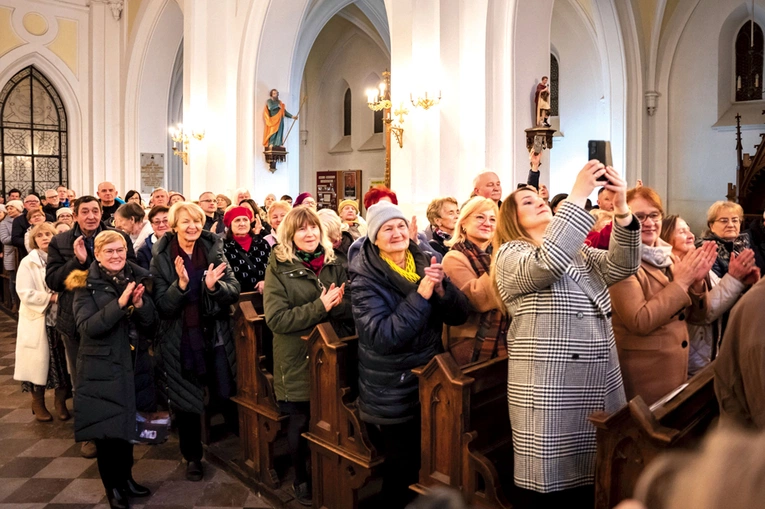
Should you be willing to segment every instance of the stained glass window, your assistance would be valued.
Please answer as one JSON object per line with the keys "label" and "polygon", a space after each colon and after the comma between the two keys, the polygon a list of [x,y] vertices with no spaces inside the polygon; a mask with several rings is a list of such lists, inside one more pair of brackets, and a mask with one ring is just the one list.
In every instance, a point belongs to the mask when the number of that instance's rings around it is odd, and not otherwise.
{"label": "stained glass window", "polygon": [[351,114],[352,100],[351,91],[349,87],[345,92],[344,101],[344,117],[343,128],[344,136],[351,136]]}
{"label": "stained glass window", "polygon": [[2,164],[2,189],[4,193],[13,188],[21,190],[23,195],[33,190],[41,194],[46,190],[68,184],[67,118],[63,104],[57,92],[48,79],[32,65],[21,70],[7,82],[0,92],[0,160]]}
{"label": "stained glass window", "polygon": [[550,116],[559,116],[559,64],[557,59],[552,53],[550,56],[550,108],[551,106]]}
{"label": "stained glass window", "polygon": [[743,101],[762,100],[763,81],[763,31],[759,25],[751,21],[744,24],[739,31],[735,42],[736,58],[735,64],[736,70],[735,82],[736,86],[736,101]]}

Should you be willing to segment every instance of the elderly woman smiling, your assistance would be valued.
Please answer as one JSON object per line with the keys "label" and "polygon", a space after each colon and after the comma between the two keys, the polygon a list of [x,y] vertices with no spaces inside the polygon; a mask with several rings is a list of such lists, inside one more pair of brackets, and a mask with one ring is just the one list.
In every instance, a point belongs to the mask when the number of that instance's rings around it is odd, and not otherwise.
{"label": "elderly woman smiling", "polygon": [[228,265],[223,251],[223,239],[203,229],[205,214],[198,205],[179,201],[169,209],[169,221],[172,232],[165,233],[154,246],[150,272],[155,276],[154,296],[161,322],[158,336],[160,356],[166,373],[169,405],[174,411],[179,434],[179,443],[182,454],[187,461],[186,478],[195,482],[202,479],[201,415],[205,408],[205,388],[209,391],[210,398],[220,400],[225,409],[231,406],[228,399],[235,391],[236,358],[229,307],[239,299],[240,286]]}
{"label": "elderly woman smiling", "polygon": [[385,449],[385,464],[383,468],[383,489],[390,507],[404,507],[414,494],[407,487],[417,481],[420,459],[420,436],[418,380],[411,370],[426,363],[442,350],[441,336],[443,325],[460,325],[467,320],[468,302],[464,294],[444,276],[444,270],[434,257],[427,257],[409,237],[409,224],[403,212],[395,205],[382,201],[367,209],[368,233],[350,267],[353,296],[353,314],[358,331],[359,385],[358,407],[363,420],[373,425],[370,432],[378,434],[375,440]]}
{"label": "elderly woman smiling", "polygon": [[274,248],[265,276],[264,307],[266,322],[273,333],[274,388],[281,411],[289,416],[287,435],[289,450],[295,472],[294,490],[298,503],[311,506],[311,495],[308,484],[310,478],[306,466],[309,455],[306,440],[300,435],[307,430],[310,412],[309,395],[310,382],[307,346],[303,338],[319,323],[329,321],[341,338],[354,333],[349,292],[346,292],[347,271],[333,249],[317,213],[308,207],[297,207],[288,213],[278,230],[279,243]]}
{"label": "elderly woman smiling", "polygon": [[146,383],[146,379],[152,379],[148,348],[155,331],[156,313],[154,305],[144,286],[150,279],[149,273],[136,264],[127,261],[127,243],[122,234],[112,230],[103,230],[94,240],[95,261],[85,270],[73,270],[66,279],[66,288],[74,292],[73,310],[81,342],[78,351],[74,399],[75,437],[77,441],[92,440],[96,442],[98,468],[111,508],[125,508],[129,506],[128,497],[148,496],[151,490],[134,482],[131,472],[133,463],[133,441],[137,439],[136,426],[136,410],[152,410],[143,404],[152,405],[155,392],[153,383]]}

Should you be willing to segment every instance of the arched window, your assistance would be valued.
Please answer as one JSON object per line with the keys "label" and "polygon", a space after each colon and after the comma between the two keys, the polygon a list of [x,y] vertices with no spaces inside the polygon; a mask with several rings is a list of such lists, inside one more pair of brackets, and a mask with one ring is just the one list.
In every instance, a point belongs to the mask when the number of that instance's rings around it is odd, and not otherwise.
{"label": "arched window", "polygon": [[33,190],[43,194],[45,190],[68,184],[67,117],[63,104],[57,92],[48,79],[32,65],[23,69],[10,79],[0,92],[0,160],[2,160],[2,189],[6,191],[13,188],[19,188],[24,193]]}
{"label": "arched window", "polygon": [[352,102],[351,91],[349,87],[345,93],[344,99],[343,122],[343,130],[344,136],[351,136],[351,110]]}
{"label": "arched window", "polygon": [[550,59],[550,112],[550,116],[559,116],[559,64],[557,58],[551,52]]}
{"label": "arched window", "polygon": [[743,101],[762,100],[763,60],[763,33],[761,27],[752,21],[743,24],[736,38],[735,48],[736,54],[735,63],[736,77],[735,81],[736,87],[736,101]]}
{"label": "arched window", "polygon": [[374,115],[374,121],[373,131],[376,135],[376,133],[383,133],[384,129],[384,125],[383,121],[384,115],[384,111],[382,110],[372,112]]}

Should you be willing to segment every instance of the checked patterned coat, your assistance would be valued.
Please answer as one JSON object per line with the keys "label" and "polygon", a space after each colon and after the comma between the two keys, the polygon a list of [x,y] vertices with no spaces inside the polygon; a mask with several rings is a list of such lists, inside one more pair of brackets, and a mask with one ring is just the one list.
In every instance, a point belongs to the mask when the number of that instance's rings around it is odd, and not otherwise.
{"label": "checked patterned coat", "polygon": [[636,273],[640,263],[640,225],[636,219],[626,228],[615,225],[608,252],[582,245],[595,220],[582,208],[566,200],[548,226],[541,247],[522,241],[512,241],[501,246],[496,259],[497,286],[513,322],[508,333],[508,401],[514,448],[514,482],[519,487],[543,493],[573,488],[594,483],[596,447],[596,430],[586,419],[591,413],[601,410],[612,412],[624,405],[626,401],[611,322],[611,303],[607,287]]}

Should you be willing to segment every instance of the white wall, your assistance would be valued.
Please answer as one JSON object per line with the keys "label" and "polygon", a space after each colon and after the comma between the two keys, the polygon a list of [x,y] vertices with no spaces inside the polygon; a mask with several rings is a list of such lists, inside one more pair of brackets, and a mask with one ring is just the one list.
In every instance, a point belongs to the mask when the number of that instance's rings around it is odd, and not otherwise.
{"label": "white wall", "polygon": [[[726,107],[720,108],[718,93],[718,62],[727,56],[718,52],[718,36],[725,21],[741,2],[734,0],[701,0],[691,16],[682,34],[673,59],[669,81],[669,93],[665,103],[669,110],[668,143],[668,198],[665,207],[668,213],[682,215],[698,235],[705,226],[705,212],[712,202],[725,199],[728,182],[735,182],[736,147],[735,132],[730,128],[716,129],[712,127],[718,120],[718,111],[726,111]],[[743,132],[743,152],[755,153],[754,144],[759,143],[759,132],[765,132],[765,128],[756,115],[745,120],[752,128]],[[749,109],[746,105],[741,105],[742,114]],[[729,58],[733,58],[731,40]],[[762,6],[765,2],[758,0],[757,4]]]}
{"label": "white wall", "polygon": [[586,20],[572,7],[569,0],[558,0],[554,5],[552,18],[551,43],[557,54],[559,63],[559,107],[560,129],[564,136],[554,137],[554,146],[550,153],[550,163],[548,168],[543,168],[543,172],[550,172],[550,182],[549,187],[551,195],[570,192],[577,174],[587,160],[587,141],[594,139],[609,139],[609,121],[604,96],[603,79],[600,64],[600,56],[592,34]]}
{"label": "white wall", "polygon": [[[300,116],[301,128],[308,131],[307,144],[301,149],[300,168],[300,191],[316,192],[316,172],[355,169],[362,169],[362,186],[366,185],[367,178],[383,178],[385,163],[385,150],[363,151],[359,150],[373,135],[373,112],[367,107],[366,89],[378,86],[383,71],[390,68],[390,58],[372,39],[351,23],[336,15],[319,35],[306,63],[303,86],[307,92],[308,99]],[[351,134],[351,152],[335,153],[329,151],[343,139],[343,109],[345,90],[351,88],[352,97]],[[300,136],[297,125],[293,128],[290,138]],[[273,189],[274,194],[283,194],[287,190]],[[285,133],[293,121],[287,119],[285,125]],[[294,115],[296,111],[288,110]]]}
{"label": "white wall", "polygon": [[[167,170],[167,163],[173,155],[167,152],[168,127],[167,120],[169,89],[174,62],[183,33],[183,15],[176,2],[167,2],[160,16],[148,47],[148,51],[141,77],[138,107],[138,153],[165,153],[165,170]],[[140,183],[140,167],[136,169],[139,181],[135,184]]]}

